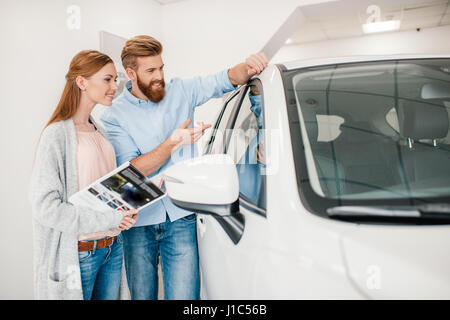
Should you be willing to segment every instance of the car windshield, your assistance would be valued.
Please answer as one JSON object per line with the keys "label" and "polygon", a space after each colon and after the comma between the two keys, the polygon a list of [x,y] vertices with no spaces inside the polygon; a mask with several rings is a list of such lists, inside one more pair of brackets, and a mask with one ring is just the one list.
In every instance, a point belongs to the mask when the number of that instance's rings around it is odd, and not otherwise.
{"label": "car windshield", "polygon": [[[415,199],[433,199],[450,196],[450,136],[449,132],[450,84],[450,59],[418,59],[356,63],[293,70],[283,73],[291,127],[297,122],[300,127],[292,132],[295,156],[295,161],[303,163],[306,172],[298,173],[299,185],[307,184],[312,190],[311,194],[323,199],[360,200],[402,199],[411,201]],[[296,164],[297,170],[302,167]]]}

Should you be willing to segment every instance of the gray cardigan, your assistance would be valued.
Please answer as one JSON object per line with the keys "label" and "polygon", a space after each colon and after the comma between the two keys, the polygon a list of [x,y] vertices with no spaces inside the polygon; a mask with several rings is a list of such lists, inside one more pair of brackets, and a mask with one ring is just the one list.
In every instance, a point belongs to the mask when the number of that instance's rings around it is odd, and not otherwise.
{"label": "gray cardigan", "polygon": [[[43,131],[36,154],[30,185],[30,198],[33,215],[34,243],[34,269],[35,299],[83,299],[77,246],[79,234],[96,232],[118,227],[122,216],[113,210],[101,212],[75,206],[67,202],[69,197],[78,191],[78,180],[76,160],[77,141],[75,127],[72,119],[52,123]],[[125,291],[120,294],[127,295]]]}

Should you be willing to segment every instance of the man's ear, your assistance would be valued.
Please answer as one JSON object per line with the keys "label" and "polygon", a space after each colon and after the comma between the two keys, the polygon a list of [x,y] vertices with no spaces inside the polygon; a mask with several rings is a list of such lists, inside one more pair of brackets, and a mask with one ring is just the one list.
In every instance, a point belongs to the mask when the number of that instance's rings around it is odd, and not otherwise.
{"label": "man's ear", "polygon": [[137,79],[137,76],[136,71],[129,67],[127,67],[125,71],[126,71],[126,73],[129,78],[129,79],[133,81]]}
{"label": "man's ear", "polygon": [[80,76],[77,76],[75,80],[75,81],[77,85],[82,91],[86,90],[87,85],[87,81],[84,77]]}

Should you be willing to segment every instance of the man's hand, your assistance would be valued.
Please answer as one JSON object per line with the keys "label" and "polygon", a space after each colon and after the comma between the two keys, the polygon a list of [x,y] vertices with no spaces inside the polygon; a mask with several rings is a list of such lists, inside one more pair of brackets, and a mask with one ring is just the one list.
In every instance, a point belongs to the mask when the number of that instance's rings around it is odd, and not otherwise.
{"label": "man's hand", "polygon": [[268,60],[264,53],[260,51],[260,53],[250,55],[245,61],[247,68],[247,72],[250,78],[255,75],[260,73],[266,68],[268,64]]}
{"label": "man's hand", "polygon": [[268,60],[266,56],[263,52],[258,53],[250,55],[245,61],[245,63],[238,64],[229,70],[228,75],[229,79],[233,86],[246,84],[251,77],[255,75],[259,74],[266,68],[268,64]]}
{"label": "man's hand", "polygon": [[260,142],[257,147],[255,151],[256,153],[256,158],[257,162],[262,163],[260,164],[265,165],[265,156],[264,145],[264,141],[260,141]]}
{"label": "man's hand", "polygon": [[131,164],[147,176],[151,175],[155,172],[169,159],[173,152],[181,146],[195,143],[211,125],[200,123],[192,128],[186,128],[191,124],[191,119],[188,119],[181,125],[162,143],[155,149],[130,161]]}
{"label": "man's hand", "polygon": [[186,128],[191,124],[191,119],[189,118],[181,125],[176,129],[169,139],[175,143],[175,149],[176,149],[183,145],[189,145],[197,142],[204,133],[205,130],[212,126],[210,124],[198,123],[192,128]]}

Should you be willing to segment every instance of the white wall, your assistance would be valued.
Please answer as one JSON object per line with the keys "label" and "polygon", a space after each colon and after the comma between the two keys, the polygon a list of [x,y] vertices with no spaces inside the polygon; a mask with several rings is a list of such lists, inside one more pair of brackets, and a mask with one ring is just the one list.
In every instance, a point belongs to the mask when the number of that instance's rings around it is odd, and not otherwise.
{"label": "white wall", "polygon": [[[164,48],[163,57],[165,64],[167,78],[176,76],[187,77],[212,73],[243,61],[249,54],[259,51],[287,18],[297,7],[326,1],[285,0],[281,1],[267,0],[191,0],[163,6],[163,42]],[[420,32],[412,31],[378,34],[362,37],[316,42],[293,46],[284,46],[270,62],[277,63],[291,60],[350,55],[366,55],[412,53],[450,53],[450,44],[448,36],[450,32],[450,26],[434,28],[424,28]],[[196,109],[195,117],[197,121],[212,122],[218,113],[222,100],[215,99]],[[174,27],[175,21],[178,27]]]}
{"label": "white wall", "polygon": [[[242,62],[251,54],[260,51],[266,43],[284,22],[291,13],[300,5],[304,5],[330,1],[330,0],[232,0],[189,0],[163,6],[162,32],[164,49],[163,56],[167,78],[176,77],[189,77],[214,73]],[[221,99],[212,99],[211,101],[196,109],[195,119],[201,121],[212,122],[219,111]]]}
{"label": "white wall", "polygon": [[[105,30],[127,38],[139,34],[152,34],[161,38],[161,5],[152,0],[70,0],[41,0],[37,1],[21,0],[0,0],[0,37],[1,41],[0,64],[3,76],[0,80],[0,105],[2,124],[0,128],[1,148],[2,152],[0,170],[1,174],[0,195],[2,210],[0,217],[0,253],[1,257],[0,272],[0,299],[33,299],[32,262],[32,221],[30,208],[27,197],[33,155],[40,132],[56,106],[64,84],[64,77],[71,59],[79,51],[85,49],[99,49],[99,30]],[[69,31],[66,25],[67,7],[73,3],[81,7],[81,30]]]}
{"label": "white wall", "polygon": [[306,43],[299,45],[286,45],[280,49],[272,61],[274,63],[284,62],[293,60],[304,59],[358,55],[378,55],[401,54],[450,54],[450,25],[432,28],[425,28],[418,32],[414,30],[410,31],[387,33],[376,34],[358,37]]}

